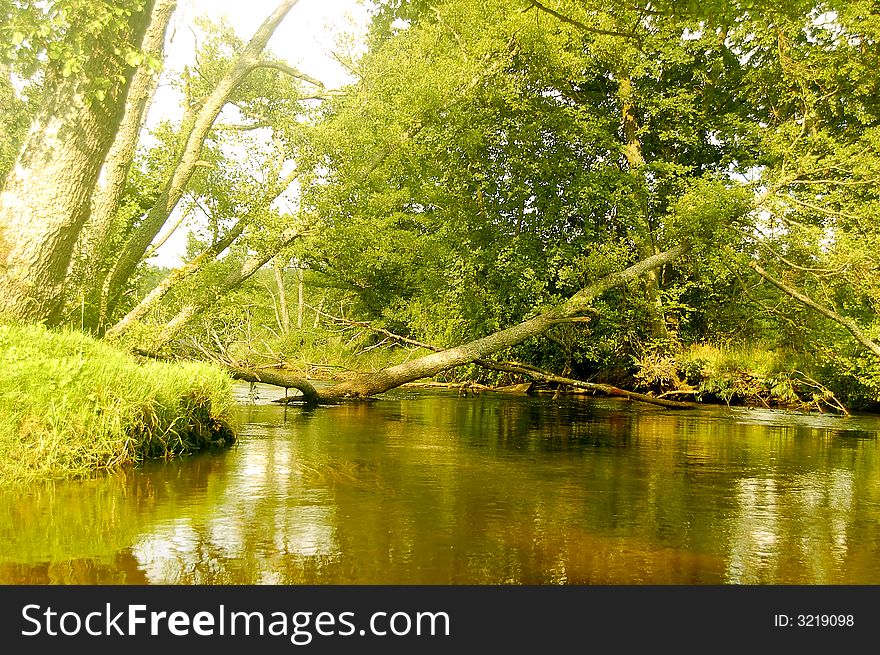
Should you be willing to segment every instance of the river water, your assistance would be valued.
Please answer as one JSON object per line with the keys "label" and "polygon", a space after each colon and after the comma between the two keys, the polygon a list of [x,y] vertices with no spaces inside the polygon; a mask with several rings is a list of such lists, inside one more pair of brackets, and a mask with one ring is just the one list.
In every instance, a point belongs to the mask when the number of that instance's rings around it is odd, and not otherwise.
{"label": "river water", "polygon": [[254,397],[241,385],[240,441],[232,448],[82,481],[45,483],[0,490],[0,583],[340,584],[880,584],[880,418],[809,415],[766,410],[714,408],[677,412],[616,399],[525,397],[492,394],[462,397],[447,391],[399,390],[374,401],[308,410],[271,404],[279,392],[261,386]]}

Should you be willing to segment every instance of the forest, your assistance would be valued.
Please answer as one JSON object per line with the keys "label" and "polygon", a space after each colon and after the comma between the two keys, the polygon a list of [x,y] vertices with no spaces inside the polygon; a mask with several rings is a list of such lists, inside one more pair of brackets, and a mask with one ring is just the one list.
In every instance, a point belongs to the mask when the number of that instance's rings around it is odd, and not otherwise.
{"label": "forest", "polygon": [[[353,81],[336,89],[273,54],[269,39],[299,2],[282,0],[247,39],[226,23],[205,21],[195,65],[166,80],[163,61],[175,0],[0,0],[0,315],[0,359],[9,373],[1,389],[0,462],[24,444],[76,429],[90,431],[123,394],[89,362],[119,361],[138,435],[159,424],[165,440],[134,455],[102,454],[89,465],[106,468],[147,453],[168,455],[181,411],[212,415],[187,427],[209,442],[228,441],[228,378],[273,384],[291,400],[319,403],[356,401],[417,381],[458,385],[461,392],[508,388],[622,395],[672,408],[714,403],[847,414],[880,409],[880,37],[880,8],[870,0],[605,0],[383,0],[373,3],[365,49],[334,53]],[[161,79],[180,93],[180,117],[145,123]],[[172,235],[188,231],[185,259],[177,268],[155,266],[154,255]],[[177,380],[177,401],[151,396],[138,376]],[[74,418],[56,416],[59,398],[77,409]],[[124,442],[132,427],[106,428]],[[39,451],[27,467],[44,466]]]}

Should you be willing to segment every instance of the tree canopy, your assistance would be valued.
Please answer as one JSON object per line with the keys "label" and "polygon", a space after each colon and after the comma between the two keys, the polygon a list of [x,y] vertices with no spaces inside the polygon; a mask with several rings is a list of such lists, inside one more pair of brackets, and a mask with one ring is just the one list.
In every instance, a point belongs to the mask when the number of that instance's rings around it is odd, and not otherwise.
{"label": "tree canopy", "polygon": [[[362,323],[413,342],[449,349],[496,335],[540,317],[555,317],[540,329],[504,346],[505,356],[566,375],[681,382],[689,390],[682,352],[698,344],[740,344],[787,352],[786,381],[808,379],[825,391],[864,403],[880,400],[880,274],[877,263],[878,94],[880,21],[873,3],[828,1],[650,2],[575,0],[393,0],[377,3],[363,56],[347,63],[354,81],[334,91],[266,51],[267,39],[297,2],[281,3],[248,42],[227,25],[209,26],[195,67],[174,80],[186,104],[183,121],[154,128],[151,143],[126,156],[126,189],[112,207],[113,228],[91,231],[81,200],[64,229],[102,235],[99,257],[90,246],[56,248],[53,283],[52,320],[74,321],[79,302],[81,325],[160,349],[189,334],[204,352],[241,329],[243,307],[261,317],[261,338],[295,350],[288,316],[285,268],[297,270],[300,348],[330,316]],[[86,106],[122,101],[133,70],[158,71],[163,53],[135,35],[107,49],[107,34],[130,28],[154,3],[63,0],[45,3],[1,2],[4,72],[0,93],[7,135],[0,150],[0,170],[12,170],[30,107],[11,85],[13,73],[47,98],[73,79],[88,79],[88,87],[76,87]],[[150,245],[173,228],[172,214],[197,225],[185,265],[158,277],[149,267]],[[603,289],[571,315],[562,309],[587,288]],[[647,362],[667,362],[676,371],[649,376]],[[17,288],[34,295],[35,281],[19,270]],[[37,113],[31,135],[45,134],[50,116]],[[302,319],[306,293],[311,299],[312,333]],[[103,141],[91,165],[108,166]],[[33,318],[24,300],[6,310]],[[79,197],[88,198],[95,183],[84,179]],[[248,317],[248,340],[257,343]]]}

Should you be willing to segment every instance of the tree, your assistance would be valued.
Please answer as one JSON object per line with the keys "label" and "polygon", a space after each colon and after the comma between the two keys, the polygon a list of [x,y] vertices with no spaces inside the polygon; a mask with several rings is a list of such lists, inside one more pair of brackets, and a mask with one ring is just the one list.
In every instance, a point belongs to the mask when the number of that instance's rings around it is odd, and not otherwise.
{"label": "tree", "polygon": [[156,0],[149,26],[145,35],[143,45],[144,59],[135,72],[127,99],[124,116],[102,167],[98,182],[92,195],[90,216],[81,233],[75,256],[72,282],[82,287],[80,297],[75,299],[77,313],[82,308],[84,326],[95,330],[98,326],[97,309],[100,303],[100,281],[106,272],[103,268],[111,256],[115,233],[119,231],[117,219],[127,180],[146,115],[159,82],[167,29],[177,5],[176,0]]}
{"label": "tree", "polygon": [[[300,175],[300,155],[304,118],[308,111],[308,102],[316,99],[314,93],[302,88],[301,74],[292,75],[285,65],[266,60],[248,75],[225,99],[232,111],[206,135],[200,155],[198,171],[188,183],[183,216],[192,210],[208,222],[205,247],[153,288],[106,331],[106,338],[116,339],[150,313],[170,291],[182,285],[200,290],[191,295],[195,306],[200,311],[214,299],[238,285],[275,256],[279,250],[300,236],[302,222],[292,213],[277,211],[273,206]],[[209,29],[209,37],[198,55],[199,71],[188,71],[181,82],[196,97],[208,96],[234,65],[244,46],[228,26],[214,26]],[[201,272],[228,248],[248,251],[243,268],[229,271],[220,281],[210,273],[202,280]],[[172,131],[156,150],[171,150],[179,135]],[[187,321],[173,320],[171,326],[183,327]],[[247,152],[249,157],[242,159],[241,152]]]}
{"label": "tree", "polygon": [[157,199],[129,235],[124,247],[117,252],[114,262],[101,285],[99,315],[101,325],[105,322],[129,278],[179,202],[199,163],[199,157],[205,141],[216,119],[234,91],[256,69],[267,67],[283,71],[321,88],[320,82],[283,63],[263,59],[262,54],[271,36],[298,0],[282,0],[256,32],[239,56],[215,83],[208,94],[198,99],[184,120],[186,134],[171,173]]}
{"label": "tree", "polygon": [[[675,226],[669,219],[677,202],[704,181],[712,189],[737,186],[725,173],[734,158],[748,166],[749,129],[742,107],[730,100],[741,72],[714,34],[684,39],[685,18],[639,23],[639,8],[593,6],[593,24],[567,22],[545,12],[518,13],[509,1],[482,3],[446,2],[422,9],[407,27],[383,32],[356,70],[361,80],[329,107],[316,139],[329,164],[307,189],[306,202],[322,220],[321,228],[299,248],[309,267],[345,285],[357,299],[359,316],[425,341],[449,346],[499,331],[544,307],[557,305],[590,281],[670,247],[689,232],[685,221]],[[663,332],[658,305],[677,274],[668,266],[647,273],[641,294],[625,288],[602,299],[615,307],[594,324],[568,328],[582,345],[602,330],[621,355],[625,341],[647,342]],[[582,348],[581,365],[601,359]],[[534,344],[528,346],[538,358],[548,350]]]}
{"label": "tree", "polygon": [[[153,1],[122,0],[114,2],[60,1],[22,10],[3,29],[12,31],[11,44],[42,53],[49,60],[43,72],[43,95],[34,121],[0,197],[0,311],[27,320],[57,323],[63,306],[63,289],[74,245],[88,216],[90,200],[103,162],[122,118],[129,83],[140,57],[139,48],[149,21]],[[40,44],[41,36],[55,27],[55,37]],[[50,26],[49,30],[39,27],[42,20]]]}
{"label": "tree", "polygon": [[753,175],[759,175],[753,223],[729,265],[740,277],[749,303],[765,317],[764,339],[798,351],[839,387],[853,392],[853,396],[880,398],[878,347],[880,296],[880,273],[875,262],[880,240],[873,217],[878,201],[876,186],[880,164],[877,154],[880,108],[876,95],[879,59],[875,46],[879,25],[870,3],[829,3],[786,2],[767,8],[759,21],[739,7],[739,18],[732,20],[727,11],[706,16],[707,26],[723,29],[733,55],[747,59],[737,100],[747,107],[756,137]]}

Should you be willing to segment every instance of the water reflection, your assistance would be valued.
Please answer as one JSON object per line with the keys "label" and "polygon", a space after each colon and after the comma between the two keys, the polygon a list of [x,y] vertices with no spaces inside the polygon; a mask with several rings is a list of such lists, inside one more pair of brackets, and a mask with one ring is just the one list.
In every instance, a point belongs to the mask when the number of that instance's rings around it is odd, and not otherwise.
{"label": "water reflection", "polygon": [[416,583],[607,584],[678,583],[789,584],[880,583],[880,564],[874,554],[880,515],[877,444],[880,421],[870,418],[841,419],[745,410],[674,413],[615,400],[487,397],[465,398],[429,393],[401,393],[374,402],[321,408],[308,413],[264,403],[242,407],[243,435],[234,449],[82,482],[45,484],[0,491],[0,583],[269,583]]}

